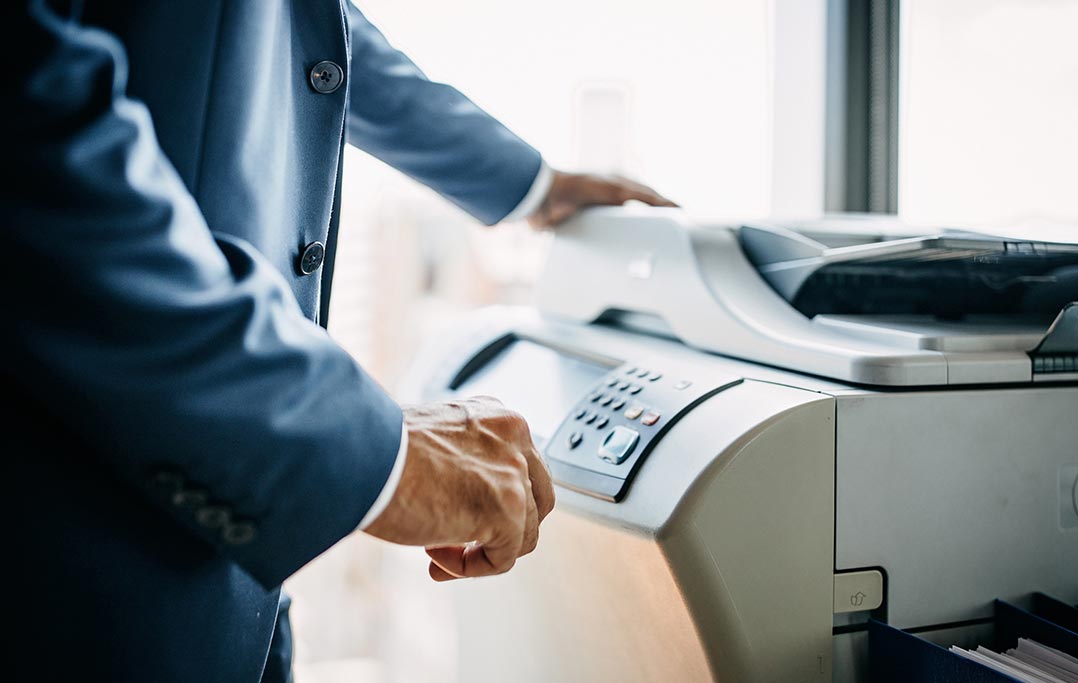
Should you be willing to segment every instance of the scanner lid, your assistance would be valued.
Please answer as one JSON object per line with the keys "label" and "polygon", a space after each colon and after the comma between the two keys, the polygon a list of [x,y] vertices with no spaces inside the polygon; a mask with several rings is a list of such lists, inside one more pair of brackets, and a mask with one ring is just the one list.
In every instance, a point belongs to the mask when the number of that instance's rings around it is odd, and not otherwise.
{"label": "scanner lid", "polygon": [[806,221],[697,222],[679,210],[631,208],[590,210],[558,230],[544,274],[537,287],[537,306],[546,313],[666,333],[701,349],[848,382],[884,386],[909,386],[1078,380],[1078,302],[1078,243],[1027,239],[957,230],[924,230],[887,219],[843,218]]}

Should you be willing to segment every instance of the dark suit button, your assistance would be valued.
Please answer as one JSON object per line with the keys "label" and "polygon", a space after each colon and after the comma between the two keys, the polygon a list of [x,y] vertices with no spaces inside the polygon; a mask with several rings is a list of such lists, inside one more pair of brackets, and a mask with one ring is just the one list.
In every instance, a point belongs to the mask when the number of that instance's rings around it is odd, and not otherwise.
{"label": "dark suit button", "polygon": [[172,471],[158,471],[152,475],[153,485],[165,496],[170,497],[177,492],[183,489],[186,482],[185,478],[181,475]]}
{"label": "dark suit button", "polygon": [[324,261],[325,251],[325,245],[321,242],[316,241],[307,245],[304,249],[300,259],[300,270],[303,275],[309,275],[317,271]]}
{"label": "dark suit button", "polygon": [[197,510],[195,516],[197,521],[200,525],[209,529],[216,529],[224,527],[231,522],[231,512],[229,508],[219,505],[206,505]]}
{"label": "dark suit button", "polygon": [[340,86],[343,80],[343,69],[337,64],[329,60],[320,62],[311,69],[309,77],[312,87],[318,92],[324,94],[330,94],[337,90]]}
{"label": "dark suit button", "polygon": [[183,488],[173,493],[170,499],[171,504],[178,507],[198,508],[205,505],[208,499],[208,494],[204,489],[198,488]]}
{"label": "dark suit button", "polygon": [[250,522],[239,521],[230,523],[222,527],[221,536],[224,542],[230,545],[244,545],[251,542],[256,535],[256,527]]}

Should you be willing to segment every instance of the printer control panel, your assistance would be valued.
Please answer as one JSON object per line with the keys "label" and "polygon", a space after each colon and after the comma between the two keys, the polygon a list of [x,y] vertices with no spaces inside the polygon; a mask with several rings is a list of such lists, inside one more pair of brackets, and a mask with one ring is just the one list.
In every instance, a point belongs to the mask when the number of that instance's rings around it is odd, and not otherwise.
{"label": "printer control panel", "polygon": [[718,392],[742,381],[737,379],[721,384],[670,374],[662,368],[641,364],[625,363],[607,374],[583,396],[566,417],[548,443],[545,455],[555,481],[561,485],[596,497],[616,502],[624,497],[633,476],[658,441],[676,421],[696,405]]}

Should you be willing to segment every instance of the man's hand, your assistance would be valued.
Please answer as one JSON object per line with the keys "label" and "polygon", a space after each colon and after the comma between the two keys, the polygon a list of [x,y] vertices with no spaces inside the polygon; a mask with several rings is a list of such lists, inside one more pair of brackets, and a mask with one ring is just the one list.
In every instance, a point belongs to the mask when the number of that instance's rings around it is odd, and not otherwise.
{"label": "man's hand", "polygon": [[496,398],[478,398],[404,408],[408,439],[407,457],[399,486],[388,507],[364,530],[381,539],[401,544],[425,546],[430,559],[429,575],[436,581],[500,574],[511,569],[517,559],[536,548],[540,524],[554,506],[555,498],[550,474],[534,445],[525,419],[504,407]]}
{"label": "man's hand", "polygon": [[619,205],[634,200],[653,206],[672,207],[678,206],[647,186],[619,176],[602,176],[590,174],[574,174],[555,171],[550,190],[538,210],[527,219],[530,225],[536,229],[548,228],[562,223],[579,210],[588,206]]}

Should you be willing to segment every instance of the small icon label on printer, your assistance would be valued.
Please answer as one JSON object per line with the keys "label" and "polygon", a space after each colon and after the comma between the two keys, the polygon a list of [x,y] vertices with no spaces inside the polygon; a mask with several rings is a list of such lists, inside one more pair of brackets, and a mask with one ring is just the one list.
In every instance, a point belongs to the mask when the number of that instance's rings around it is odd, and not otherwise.
{"label": "small icon label on printer", "polygon": [[843,572],[834,575],[834,597],[833,606],[835,614],[873,610],[878,608],[882,605],[884,596],[883,575],[879,570],[865,570],[861,571]]}

